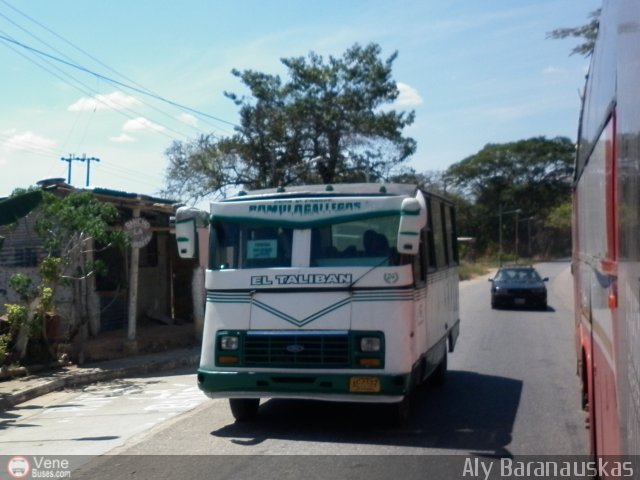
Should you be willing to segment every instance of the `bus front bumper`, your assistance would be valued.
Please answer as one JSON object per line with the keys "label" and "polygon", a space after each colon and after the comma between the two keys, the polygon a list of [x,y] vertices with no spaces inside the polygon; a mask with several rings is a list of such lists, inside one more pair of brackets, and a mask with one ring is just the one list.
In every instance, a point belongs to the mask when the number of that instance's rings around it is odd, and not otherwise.
{"label": "bus front bumper", "polygon": [[198,386],[210,398],[258,398],[265,397],[372,403],[391,403],[400,402],[409,392],[411,374],[378,374],[370,371],[344,373],[258,372],[232,372],[199,368],[197,372]]}

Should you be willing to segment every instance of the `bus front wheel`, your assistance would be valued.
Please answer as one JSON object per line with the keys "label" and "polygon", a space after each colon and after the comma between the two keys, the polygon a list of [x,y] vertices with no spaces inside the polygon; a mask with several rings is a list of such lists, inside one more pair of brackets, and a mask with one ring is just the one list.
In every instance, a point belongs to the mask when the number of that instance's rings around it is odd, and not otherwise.
{"label": "bus front wheel", "polygon": [[254,420],[258,411],[260,400],[259,398],[231,398],[229,401],[231,412],[236,421],[241,422]]}
{"label": "bus front wheel", "polygon": [[390,404],[386,407],[389,409],[389,418],[391,426],[401,426],[405,425],[408,421],[410,417],[411,409],[411,399],[408,395],[403,397],[402,401],[395,403]]}

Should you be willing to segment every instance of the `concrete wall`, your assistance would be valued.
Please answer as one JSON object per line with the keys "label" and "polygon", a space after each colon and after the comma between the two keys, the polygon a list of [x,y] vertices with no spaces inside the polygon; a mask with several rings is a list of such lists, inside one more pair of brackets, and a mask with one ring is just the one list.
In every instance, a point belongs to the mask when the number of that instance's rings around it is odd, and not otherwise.
{"label": "concrete wall", "polygon": [[169,321],[171,318],[171,300],[168,241],[170,240],[170,235],[166,232],[155,232],[154,235],[157,235],[157,245],[158,257],[156,266],[140,266],[139,271],[138,296],[137,310],[138,318],[145,316],[155,319],[160,319]]}

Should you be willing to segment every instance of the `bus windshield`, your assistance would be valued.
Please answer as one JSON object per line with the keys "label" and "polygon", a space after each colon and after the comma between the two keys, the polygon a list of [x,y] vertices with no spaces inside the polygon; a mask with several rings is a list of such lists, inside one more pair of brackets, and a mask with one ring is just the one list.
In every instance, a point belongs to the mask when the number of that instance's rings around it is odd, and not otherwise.
{"label": "bus windshield", "polygon": [[390,265],[396,261],[395,248],[397,237],[400,216],[388,216],[335,224],[312,229],[310,266],[359,266]]}
{"label": "bus windshield", "polygon": [[226,222],[215,222],[212,227],[213,253],[213,263],[211,267],[216,270],[231,269],[264,268],[291,267],[291,257],[293,233],[293,229],[259,225],[241,224]]}
{"label": "bus windshield", "polygon": [[265,268],[284,268],[291,267],[293,246],[293,241],[306,242],[310,239],[311,245],[306,247],[310,253],[309,267],[397,265],[396,243],[400,216],[395,215],[324,225],[310,229],[311,235],[295,235],[296,229],[267,225],[245,224],[221,221],[214,222],[211,229],[212,251],[212,259],[211,268],[215,270]]}

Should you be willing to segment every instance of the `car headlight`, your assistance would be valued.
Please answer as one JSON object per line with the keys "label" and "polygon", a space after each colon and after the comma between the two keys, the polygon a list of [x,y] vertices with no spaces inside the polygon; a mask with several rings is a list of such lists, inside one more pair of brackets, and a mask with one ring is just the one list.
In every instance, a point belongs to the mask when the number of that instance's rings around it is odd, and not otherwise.
{"label": "car headlight", "polygon": [[360,340],[360,350],[363,352],[379,352],[381,347],[381,341],[379,337],[362,337]]}
{"label": "car headlight", "polygon": [[238,350],[239,346],[239,337],[235,335],[221,335],[220,338],[220,346],[221,350],[228,350],[226,351],[234,350]]}

